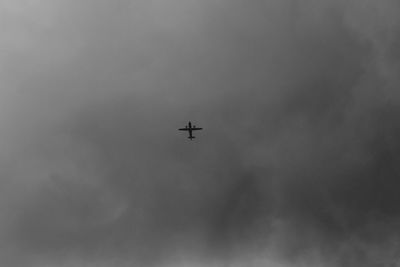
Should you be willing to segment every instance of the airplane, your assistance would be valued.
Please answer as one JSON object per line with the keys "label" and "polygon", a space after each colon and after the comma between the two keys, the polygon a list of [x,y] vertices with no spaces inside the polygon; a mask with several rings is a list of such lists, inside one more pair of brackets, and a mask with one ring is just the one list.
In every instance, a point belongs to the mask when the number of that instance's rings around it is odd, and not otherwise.
{"label": "airplane", "polygon": [[192,135],[192,132],[196,130],[201,130],[204,128],[199,128],[194,125],[193,124],[193,128],[191,122],[189,121],[187,126],[184,127],[186,128],[181,128],[178,130],[183,131],[188,131],[189,133],[189,137],[187,137],[191,140],[192,140],[196,137]]}

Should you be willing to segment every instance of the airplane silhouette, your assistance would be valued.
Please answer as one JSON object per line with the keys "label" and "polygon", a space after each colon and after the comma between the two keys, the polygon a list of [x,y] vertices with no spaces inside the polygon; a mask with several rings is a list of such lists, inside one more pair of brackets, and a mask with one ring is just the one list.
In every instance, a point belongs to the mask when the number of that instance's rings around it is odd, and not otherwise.
{"label": "airplane silhouette", "polygon": [[189,132],[189,136],[188,138],[192,140],[196,137],[192,135],[192,132],[196,130],[201,130],[204,128],[199,128],[194,125],[193,124],[193,128],[191,122],[189,121],[187,126],[184,127],[186,128],[181,128],[178,130],[183,131],[187,131]]}

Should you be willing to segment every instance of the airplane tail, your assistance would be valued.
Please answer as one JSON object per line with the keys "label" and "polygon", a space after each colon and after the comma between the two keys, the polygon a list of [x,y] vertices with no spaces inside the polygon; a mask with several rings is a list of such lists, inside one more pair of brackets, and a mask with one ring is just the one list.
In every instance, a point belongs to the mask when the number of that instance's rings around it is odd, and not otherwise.
{"label": "airplane tail", "polygon": [[196,138],[193,136],[189,137],[191,136],[187,137],[192,140],[192,139]]}

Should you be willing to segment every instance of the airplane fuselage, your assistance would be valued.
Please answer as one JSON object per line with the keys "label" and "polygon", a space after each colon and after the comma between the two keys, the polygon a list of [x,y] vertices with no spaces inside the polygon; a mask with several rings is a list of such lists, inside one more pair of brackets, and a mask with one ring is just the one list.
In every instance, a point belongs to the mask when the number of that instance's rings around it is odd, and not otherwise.
{"label": "airplane fuselage", "polygon": [[189,137],[188,138],[192,140],[194,138],[192,134],[193,132],[191,122],[189,121],[188,125]]}

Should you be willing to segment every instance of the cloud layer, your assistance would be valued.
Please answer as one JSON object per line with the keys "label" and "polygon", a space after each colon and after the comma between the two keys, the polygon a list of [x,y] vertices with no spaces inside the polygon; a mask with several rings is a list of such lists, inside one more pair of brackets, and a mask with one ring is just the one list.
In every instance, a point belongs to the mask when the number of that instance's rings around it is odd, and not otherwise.
{"label": "cloud layer", "polygon": [[[399,153],[400,145],[397,119],[399,115],[399,4],[393,0],[371,1],[291,1],[210,1],[157,0],[119,1],[10,1],[2,0],[0,4],[2,36],[0,46],[1,72],[0,105],[1,147],[0,262],[2,266],[187,266],[195,267],[230,266],[395,266],[399,263]],[[189,120],[204,128],[194,143],[189,141],[176,130]]]}

